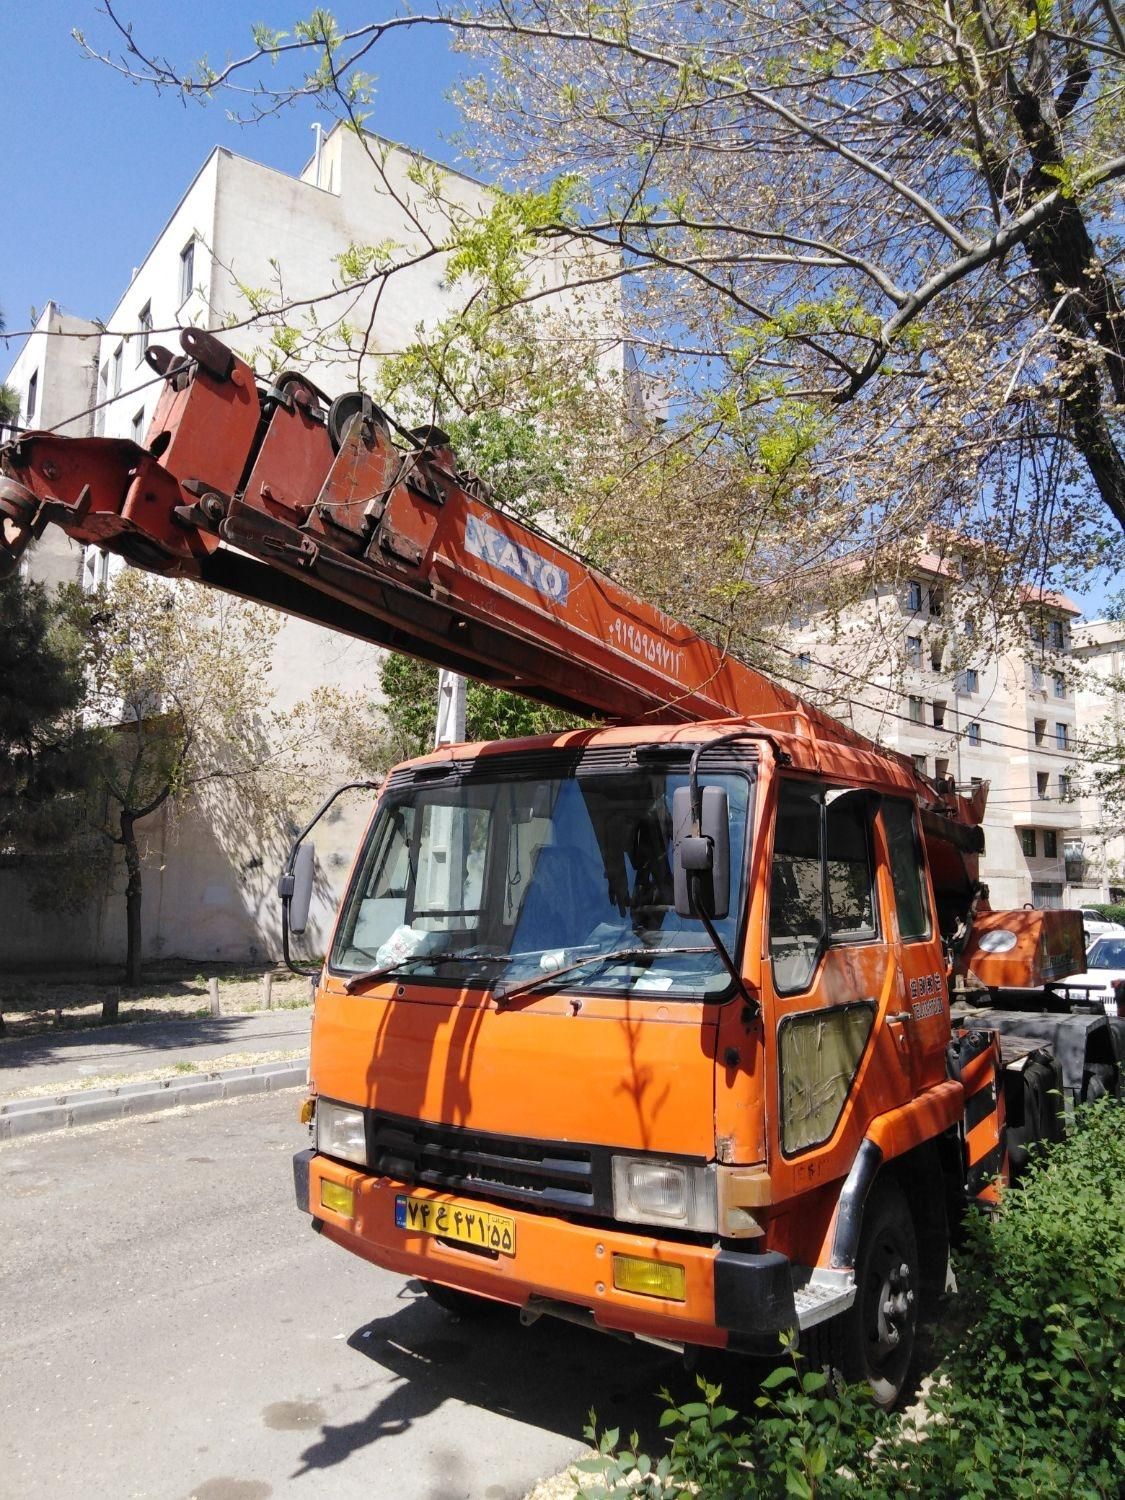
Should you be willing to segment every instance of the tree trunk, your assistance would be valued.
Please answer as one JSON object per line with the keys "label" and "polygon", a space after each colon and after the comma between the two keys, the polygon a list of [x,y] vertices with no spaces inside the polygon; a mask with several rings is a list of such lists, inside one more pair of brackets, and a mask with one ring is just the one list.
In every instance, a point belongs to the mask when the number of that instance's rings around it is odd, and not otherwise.
{"label": "tree trunk", "polygon": [[[126,892],[126,932],[127,942],[125,983],[131,987],[137,987],[141,981],[142,949],[142,870],[140,854],[135,834],[135,818],[123,809],[120,817],[121,839],[124,850],[127,875]],[[116,1018],[116,1001],[106,1000],[103,1005],[103,1020]],[[112,1009],[112,1017],[106,1013]]]}

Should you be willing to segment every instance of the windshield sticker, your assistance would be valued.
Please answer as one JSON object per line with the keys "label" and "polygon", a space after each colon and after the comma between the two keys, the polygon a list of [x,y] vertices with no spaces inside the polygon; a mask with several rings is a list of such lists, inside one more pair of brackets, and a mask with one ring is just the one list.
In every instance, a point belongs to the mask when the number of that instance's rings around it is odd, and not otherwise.
{"label": "windshield sticker", "polygon": [[569,575],[567,571],[527,548],[510,540],[499,531],[482,520],[470,515],[466,522],[465,544],[467,552],[519,581],[556,604],[566,604],[569,592]]}

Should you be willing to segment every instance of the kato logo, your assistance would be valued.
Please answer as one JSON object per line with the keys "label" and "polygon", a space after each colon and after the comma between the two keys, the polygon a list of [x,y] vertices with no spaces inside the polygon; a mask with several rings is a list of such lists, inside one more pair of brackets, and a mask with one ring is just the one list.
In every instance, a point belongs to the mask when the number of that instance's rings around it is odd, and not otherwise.
{"label": "kato logo", "polygon": [[470,515],[466,521],[465,541],[466,551],[494,568],[507,574],[557,604],[566,604],[569,592],[569,573],[550,560],[509,539],[498,530],[477,517]]}

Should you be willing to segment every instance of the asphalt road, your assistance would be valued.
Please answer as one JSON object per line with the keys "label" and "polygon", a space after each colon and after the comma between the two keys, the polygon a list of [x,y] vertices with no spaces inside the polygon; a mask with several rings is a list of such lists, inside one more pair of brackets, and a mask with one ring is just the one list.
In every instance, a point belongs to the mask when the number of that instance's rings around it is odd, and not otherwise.
{"label": "asphalt road", "polygon": [[262,1500],[274,1496],[417,1500],[516,1500],[579,1453],[590,1406],[604,1423],[653,1430],[659,1409],[652,1393],[667,1382],[683,1394],[691,1385],[674,1356],[546,1320],[525,1331],[506,1313],[462,1323],[432,1304],[419,1287],[361,1262],[318,1238],[293,1205],[290,1156],[306,1142],[295,1117],[299,1096],[292,1091],[0,1144],[3,1291],[0,1295],[0,1497],[66,1499],[78,1495],[166,1500]]}

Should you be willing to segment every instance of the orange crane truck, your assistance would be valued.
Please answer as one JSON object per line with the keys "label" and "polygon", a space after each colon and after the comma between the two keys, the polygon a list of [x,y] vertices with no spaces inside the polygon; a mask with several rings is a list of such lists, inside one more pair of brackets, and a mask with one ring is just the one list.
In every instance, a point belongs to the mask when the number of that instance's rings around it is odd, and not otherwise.
{"label": "orange crane truck", "polygon": [[[347,886],[317,988],[310,1069],[311,1148],[295,1157],[297,1200],[322,1236],[378,1265],[419,1279],[440,1303],[463,1310],[514,1304],[526,1323],[548,1314],[684,1350],[713,1345],[769,1354],[788,1332],[892,1404],[907,1377],[920,1301],[944,1284],[950,1235],[968,1204],[992,1201],[1037,1139],[1059,1134],[1059,1100],[1119,1088],[1119,1034],[1102,1015],[1052,1012],[1048,984],[1083,966],[1079,913],[990,911],[977,875],[985,791],[965,800],[629,593],[547,535],[494,505],[436,429],[403,432],[362,393],[328,400],[300,374],[264,383],[211,333],[187,329],[178,355],[153,346],[145,357],[166,382],[146,443],[28,433],[0,452],[1,555],[8,568],[48,523],[149,570],[214,586],[600,721],[605,726],[515,742],[449,746],[388,774]],[[307,924],[314,855],[302,833],[281,880],[286,946]]]}

